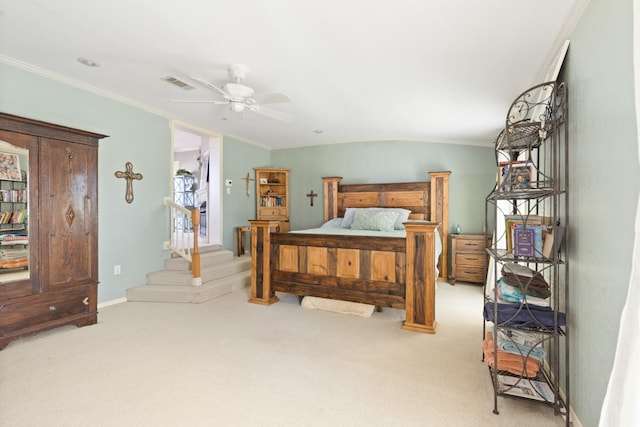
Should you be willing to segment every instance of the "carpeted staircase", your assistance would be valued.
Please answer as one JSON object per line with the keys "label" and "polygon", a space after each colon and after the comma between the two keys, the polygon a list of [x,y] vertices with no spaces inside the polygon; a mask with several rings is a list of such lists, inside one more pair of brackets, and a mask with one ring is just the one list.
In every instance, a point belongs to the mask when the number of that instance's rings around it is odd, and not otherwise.
{"label": "carpeted staircase", "polygon": [[233,252],[215,247],[203,247],[201,251],[201,270],[202,286],[192,286],[192,276],[189,262],[181,257],[174,257],[165,260],[164,270],[147,274],[147,285],[127,289],[127,301],[153,302],[202,303],[250,285],[251,275],[251,259],[248,255],[237,257]]}

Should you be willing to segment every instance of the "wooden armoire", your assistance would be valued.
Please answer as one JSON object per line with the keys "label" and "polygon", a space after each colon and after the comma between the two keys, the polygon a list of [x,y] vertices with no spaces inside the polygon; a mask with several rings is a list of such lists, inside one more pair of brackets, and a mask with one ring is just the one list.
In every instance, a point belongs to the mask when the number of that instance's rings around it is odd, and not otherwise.
{"label": "wooden armoire", "polygon": [[63,325],[74,324],[78,327],[97,323],[98,245],[98,208],[97,188],[98,144],[103,135],[0,113],[0,140],[6,151],[14,148],[23,159],[21,166],[28,196],[27,205],[28,219],[22,232],[28,236],[28,268],[3,278],[4,272],[0,271],[0,350],[12,340]]}

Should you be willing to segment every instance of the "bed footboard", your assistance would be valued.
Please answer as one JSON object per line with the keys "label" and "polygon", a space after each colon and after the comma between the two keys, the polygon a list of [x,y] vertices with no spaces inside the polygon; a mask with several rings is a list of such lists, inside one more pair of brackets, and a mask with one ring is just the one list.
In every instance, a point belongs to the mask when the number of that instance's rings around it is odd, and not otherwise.
{"label": "bed footboard", "polygon": [[277,302],[276,291],[306,296],[314,296],[406,309],[406,319],[402,327],[409,330],[431,333],[436,332],[435,309],[435,284],[436,278],[434,257],[438,224],[425,221],[416,221],[405,224],[407,238],[337,236],[291,233],[276,233],[277,221],[265,221],[251,220],[251,242],[252,270],[250,302],[267,305]]}

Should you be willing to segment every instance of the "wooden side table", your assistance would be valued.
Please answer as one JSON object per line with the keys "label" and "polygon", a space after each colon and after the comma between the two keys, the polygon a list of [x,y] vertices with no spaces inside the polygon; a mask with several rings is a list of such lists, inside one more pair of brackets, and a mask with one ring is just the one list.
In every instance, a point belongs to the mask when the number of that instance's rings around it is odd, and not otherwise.
{"label": "wooden side table", "polygon": [[237,256],[241,256],[245,254],[245,249],[244,245],[245,241],[245,235],[249,230],[249,226],[238,226],[237,228],[236,226],[237,242]]}
{"label": "wooden side table", "polygon": [[476,235],[472,234],[453,234],[451,238],[452,242],[451,247],[452,259],[450,283],[455,284],[456,280],[475,283],[484,283],[486,274],[485,249],[487,245],[487,241],[484,235],[480,234]]}

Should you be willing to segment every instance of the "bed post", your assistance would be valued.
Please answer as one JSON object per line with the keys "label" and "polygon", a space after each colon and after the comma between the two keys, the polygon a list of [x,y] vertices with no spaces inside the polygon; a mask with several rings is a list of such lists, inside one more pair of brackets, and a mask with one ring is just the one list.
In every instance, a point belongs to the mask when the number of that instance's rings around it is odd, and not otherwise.
{"label": "bed post", "polygon": [[323,177],[324,203],[324,223],[330,220],[338,217],[338,186],[343,177]]}
{"label": "bed post", "polygon": [[442,224],[439,230],[442,244],[442,254],[439,265],[439,279],[443,281],[447,281],[448,251],[448,238],[449,230],[448,226],[449,184],[449,179],[450,171],[444,171],[442,172],[430,172],[430,192],[431,196],[430,205],[431,209],[430,216],[430,221]]}
{"label": "bed post", "polygon": [[270,262],[271,240],[271,233],[277,229],[279,221],[259,220],[250,220],[252,270],[251,279],[251,294],[249,302],[265,305],[270,305],[280,300],[275,294],[271,287],[271,267]]}
{"label": "bed post", "polygon": [[406,319],[402,326],[404,329],[434,334],[436,333],[435,306],[435,263],[429,261],[434,259],[426,254],[434,254],[436,245],[435,235],[438,227],[437,223],[425,221],[413,221],[404,223],[406,231],[406,269],[407,275],[406,279],[405,302]]}

